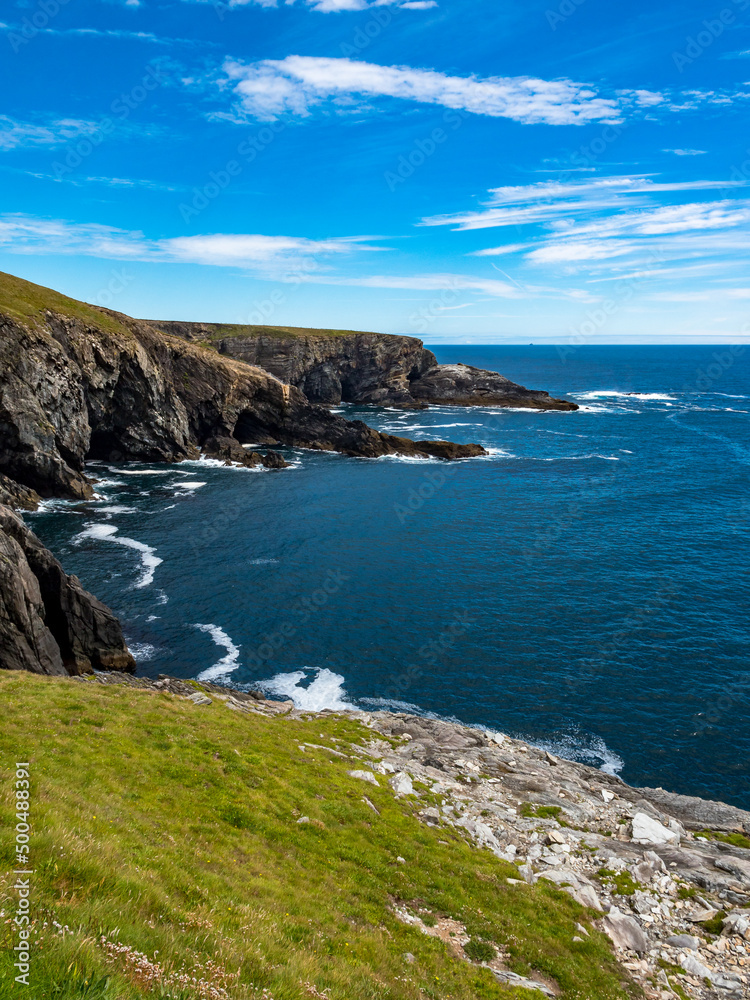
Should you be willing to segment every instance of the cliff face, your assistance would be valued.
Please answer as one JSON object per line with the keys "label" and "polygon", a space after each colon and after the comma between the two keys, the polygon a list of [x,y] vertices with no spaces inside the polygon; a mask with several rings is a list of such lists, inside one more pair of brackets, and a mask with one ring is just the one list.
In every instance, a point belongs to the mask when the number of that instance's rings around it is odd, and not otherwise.
{"label": "cliff face", "polygon": [[497,373],[462,365],[438,365],[436,358],[417,338],[370,333],[196,323],[151,321],[154,327],[187,340],[209,343],[220,353],[260,367],[304,392],[310,401],[327,405],[347,402],[393,406],[401,408],[421,408],[429,404],[440,405],[526,407],[541,409],[574,410],[578,408],[575,403],[550,397],[546,391],[526,389]]}
{"label": "cliff face", "polygon": [[52,554],[8,507],[0,506],[0,668],[25,670],[45,674],[81,674],[93,669],[135,671],[135,662],[125,644],[119,622],[108,608],[83,589],[76,577],[67,575]]}
{"label": "cliff face", "polygon": [[395,454],[431,456],[448,459],[484,454],[480,445],[456,445],[449,442],[418,442],[379,433],[361,422],[349,422],[310,402],[302,392],[264,371],[174,336],[161,334],[148,324],[114,312],[91,307],[6,275],[0,275],[0,473],[41,494],[85,499],[93,491],[82,471],[86,458],[172,462],[193,456],[210,439],[233,438],[241,443],[295,445],[365,457]]}
{"label": "cliff face", "polygon": [[260,367],[304,392],[311,402],[334,405],[342,401],[408,407],[419,406],[409,392],[410,381],[438,364],[435,357],[415,338],[367,333],[294,330],[285,331],[280,328],[248,327],[231,327],[227,325],[171,322],[161,323],[153,322],[154,327],[189,340],[210,341],[220,353]]}

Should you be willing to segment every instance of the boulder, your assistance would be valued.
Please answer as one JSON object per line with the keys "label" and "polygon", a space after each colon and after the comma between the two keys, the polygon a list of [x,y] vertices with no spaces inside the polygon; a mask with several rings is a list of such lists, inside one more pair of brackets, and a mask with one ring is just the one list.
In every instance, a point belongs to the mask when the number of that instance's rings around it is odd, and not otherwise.
{"label": "boulder", "polygon": [[406,796],[414,794],[414,791],[411,777],[406,772],[399,772],[390,778],[388,783],[394,791],[396,799]]}
{"label": "boulder", "polygon": [[346,773],[350,776],[358,780],[367,782],[379,788],[379,783],[374,773],[367,770],[351,770]]}
{"label": "boulder", "polygon": [[616,948],[625,951],[632,951],[643,955],[648,949],[648,941],[639,923],[633,917],[623,913],[618,908],[613,906],[602,922],[603,929],[613,942]]}
{"label": "boulder", "polygon": [[662,845],[667,844],[679,844],[679,834],[665,827],[661,823],[644,812],[636,812],[632,820],[631,835],[633,840],[642,844]]}

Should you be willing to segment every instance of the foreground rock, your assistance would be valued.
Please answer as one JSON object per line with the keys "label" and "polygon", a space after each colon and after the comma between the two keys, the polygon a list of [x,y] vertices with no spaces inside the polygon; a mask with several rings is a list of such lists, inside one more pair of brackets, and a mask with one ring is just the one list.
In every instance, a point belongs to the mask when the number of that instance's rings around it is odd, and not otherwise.
{"label": "foreground rock", "polygon": [[[565,760],[522,741],[452,723],[405,714],[345,712],[366,726],[360,743],[300,744],[299,753],[345,757],[353,791],[371,808],[374,822],[384,821],[368,796],[368,784],[391,788],[393,796],[410,802],[421,822],[464,839],[516,867],[516,876],[506,879],[520,893],[540,879],[572,897],[581,906],[576,941],[581,942],[597,927],[609,936],[616,954],[649,1000],[685,997],[695,1000],[746,1000],[750,995],[750,849],[695,835],[687,827],[698,827],[706,806],[713,811],[722,804],[680,796],[680,819],[665,808],[662,789],[635,788],[590,766]],[[123,683],[189,698],[200,713],[224,706],[233,712],[300,719],[316,714],[254,693],[163,677],[158,680],[103,673],[84,679],[101,683]],[[436,913],[424,920],[395,903],[395,916],[442,940],[457,958],[469,960],[462,947],[470,937],[455,915]],[[505,955],[481,963],[501,981],[552,996],[549,984],[508,972]],[[750,812],[724,805],[723,821],[737,834],[750,834]],[[676,836],[671,843],[641,844],[634,834],[659,833],[644,817]]]}
{"label": "foreground rock", "polygon": [[350,422],[309,401],[301,391],[262,370],[175,337],[157,332],[153,327],[123,315],[81,303],[0,272],[0,474],[44,496],[87,498],[93,490],[83,471],[86,458],[170,462],[197,456],[208,439],[234,439],[241,444],[298,446],[368,458],[394,454],[451,459],[485,454],[480,445],[458,445],[444,441],[419,442],[380,433],[358,421]]}
{"label": "foreground rock", "polygon": [[572,402],[551,398],[547,392],[527,389],[496,373],[463,365],[438,365],[435,355],[417,338],[371,333],[220,324],[152,321],[152,325],[163,331],[191,341],[213,345],[218,352],[262,368],[301,390],[313,402],[330,405],[346,402],[412,409],[432,404],[439,405],[522,407],[538,409],[575,410],[579,407]]}
{"label": "foreground rock", "polygon": [[45,674],[79,674],[93,669],[135,671],[135,662],[125,644],[119,622],[107,607],[82,588],[76,577],[66,575],[60,564],[12,510],[0,505],[0,668],[24,670]]}

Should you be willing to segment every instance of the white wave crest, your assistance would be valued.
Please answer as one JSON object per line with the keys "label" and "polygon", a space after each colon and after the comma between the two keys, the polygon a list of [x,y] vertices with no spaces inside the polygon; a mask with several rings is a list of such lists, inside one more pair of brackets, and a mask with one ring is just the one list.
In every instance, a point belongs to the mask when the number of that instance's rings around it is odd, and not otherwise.
{"label": "white wave crest", "polygon": [[609,748],[601,737],[593,735],[587,735],[577,732],[573,733],[560,734],[547,740],[528,740],[529,743],[560,757],[597,767],[605,773],[617,776],[624,766],[624,761],[618,754]]}
{"label": "white wave crest", "polygon": [[128,643],[128,648],[138,664],[152,659],[157,650],[155,646],[147,643]]}
{"label": "white wave crest", "polygon": [[112,542],[137,551],[140,555],[143,572],[141,578],[133,585],[137,589],[144,588],[153,582],[155,570],[164,561],[155,555],[155,548],[131,538],[117,536],[119,528],[110,524],[97,524],[91,523],[73,539],[73,544],[78,545],[88,538]]}
{"label": "white wave crest", "polygon": [[210,667],[200,673],[197,679],[204,681],[214,681],[229,675],[239,667],[239,655],[240,649],[221,628],[213,624],[196,624],[194,627],[210,635],[216,645],[226,650],[226,655]]}
{"label": "white wave crest", "polygon": [[297,709],[315,712],[326,710],[340,711],[356,710],[356,706],[345,700],[344,677],[324,668],[314,671],[314,676],[306,686],[301,683],[310,679],[311,668],[287,673],[281,673],[267,680],[261,682],[257,685],[264,693],[291,699]]}

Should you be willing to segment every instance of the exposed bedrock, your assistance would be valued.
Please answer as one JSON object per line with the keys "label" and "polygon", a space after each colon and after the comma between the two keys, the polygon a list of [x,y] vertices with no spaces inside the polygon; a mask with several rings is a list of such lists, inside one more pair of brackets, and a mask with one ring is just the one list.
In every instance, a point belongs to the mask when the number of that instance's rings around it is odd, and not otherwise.
{"label": "exposed bedrock", "polygon": [[495,372],[461,364],[435,366],[411,383],[411,394],[417,401],[434,405],[493,406],[547,410],[551,409],[568,411],[577,410],[579,405],[569,401],[551,397],[546,391],[528,389]]}
{"label": "exposed bedrock", "polygon": [[[364,457],[398,454],[453,459],[485,454],[478,444],[459,445],[441,441],[414,441],[380,433],[358,421],[350,422],[319,405],[312,405],[302,391],[263,370],[174,336],[162,334],[145,322],[71,300],[43,288],[0,274],[0,474],[44,496],[90,497],[93,487],[83,472],[86,458],[172,462],[196,455],[209,439],[233,438],[243,444],[300,446]],[[4,496],[12,498],[13,490],[0,483]],[[51,309],[36,303],[50,301]]]}
{"label": "exposed bedrock", "polygon": [[402,408],[421,408],[429,404],[470,406],[481,405],[566,410],[579,409],[575,403],[550,397],[547,392],[527,389],[497,373],[460,364],[439,366],[433,353],[417,338],[382,334],[249,326],[242,327],[219,324],[152,321],[153,327],[188,340],[211,344],[222,354],[256,365],[303,391],[310,401],[327,405],[343,402],[384,405]]}
{"label": "exposed bedrock", "polygon": [[108,608],[82,587],[77,577],[67,575],[60,564],[16,514],[6,506],[0,506],[0,668],[24,670],[46,674],[80,674],[93,669],[135,671],[135,662],[125,644],[119,622]]}

